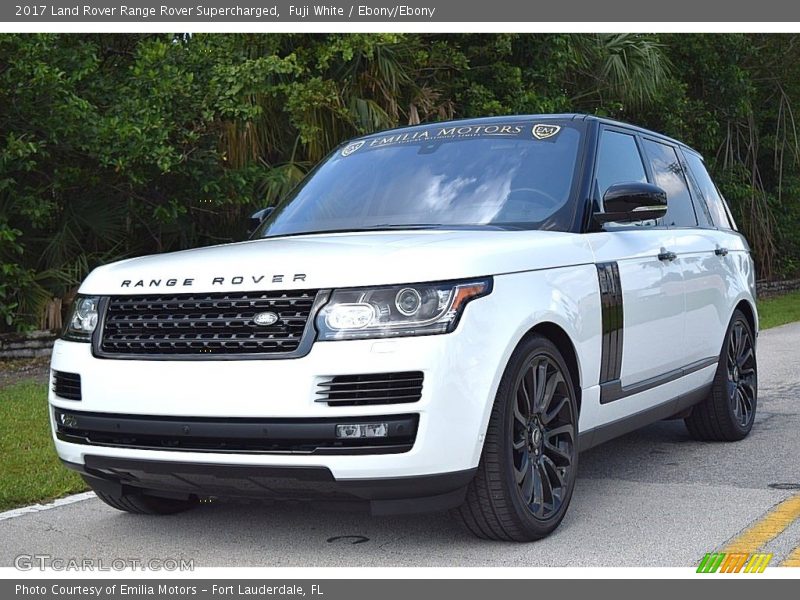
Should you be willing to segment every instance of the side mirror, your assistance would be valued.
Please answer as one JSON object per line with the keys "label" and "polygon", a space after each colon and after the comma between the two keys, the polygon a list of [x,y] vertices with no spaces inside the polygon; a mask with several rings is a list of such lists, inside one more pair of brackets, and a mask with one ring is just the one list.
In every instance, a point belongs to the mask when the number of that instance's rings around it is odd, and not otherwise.
{"label": "side mirror", "polygon": [[667,194],[663,189],[650,183],[634,182],[613,184],[606,191],[603,197],[604,212],[594,213],[594,219],[601,223],[614,222],[634,222],[661,218],[667,213]]}
{"label": "side mirror", "polygon": [[252,235],[265,219],[266,219],[271,215],[274,210],[274,207],[267,207],[254,212],[249,218],[247,232],[247,238],[251,237]]}

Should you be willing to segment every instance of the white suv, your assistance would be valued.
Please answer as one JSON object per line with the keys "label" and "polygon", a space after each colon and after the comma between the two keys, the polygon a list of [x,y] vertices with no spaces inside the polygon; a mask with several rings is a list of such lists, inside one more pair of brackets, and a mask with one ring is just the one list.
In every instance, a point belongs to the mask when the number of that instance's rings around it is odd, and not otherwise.
{"label": "white suv", "polygon": [[79,471],[101,499],[116,508],[137,513],[172,513],[188,508],[205,498],[245,496],[365,502],[374,514],[449,509],[474,533],[485,538],[528,541],[554,531],[568,509],[580,451],[659,419],[683,417],[693,438],[738,441],[752,428],[757,399],[755,272],[747,245],[697,153],[677,141],[629,125],[577,114],[478,119],[416,126],[363,137],[338,147],[260,224],[250,241],[122,261],[94,270],[83,283],[66,331],[53,350],[50,400],[54,443],[64,464]]}

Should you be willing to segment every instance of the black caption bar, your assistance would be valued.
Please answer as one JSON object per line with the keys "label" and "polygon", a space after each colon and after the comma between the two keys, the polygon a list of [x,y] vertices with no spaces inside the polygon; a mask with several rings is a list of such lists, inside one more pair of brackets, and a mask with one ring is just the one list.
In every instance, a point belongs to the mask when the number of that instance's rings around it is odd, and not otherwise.
{"label": "black caption bar", "polygon": [[0,5],[0,20],[7,22],[245,22],[256,23],[285,22],[637,22],[800,22],[800,4],[777,0],[762,0],[756,4],[739,0],[731,0],[721,3],[717,0],[671,0],[667,2],[643,2],[639,0],[576,0],[568,3],[543,0],[528,2],[517,0],[405,0],[363,0],[359,2],[335,0],[317,3],[278,1],[226,0],[130,0],[128,4],[103,0],[61,0],[22,2],[11,0]]}
{"label": "black caption bar", "polygon": [[428,580],[412,579],[376,580],[221,580],[159,579],[153,580],[65,579],[59,580],[37,579],[0,581],[0,596],[17,600],[165,600],[193,598],[199,600],[295,599],[324,600],[407,600],[411,598],[430,598],[455,597],[467,599],[524,597],[534,595],[574,598],[602,597],[606,594],[628,597],[646,597],[650,600],[673,600],[677,598],[701,598],[699,593],[710,593],[709,585],[714,585],[713,593],[730,600],[752,598],[756,593],[774,595],[778,597],[793,597],[797,583],[786,579],[736,580],[717,578],[713,584],[708,584],[708,578],[699,576],[691,580],[580,580],[572,579],[528,580],[518,579],[472,580],[468,579]]}

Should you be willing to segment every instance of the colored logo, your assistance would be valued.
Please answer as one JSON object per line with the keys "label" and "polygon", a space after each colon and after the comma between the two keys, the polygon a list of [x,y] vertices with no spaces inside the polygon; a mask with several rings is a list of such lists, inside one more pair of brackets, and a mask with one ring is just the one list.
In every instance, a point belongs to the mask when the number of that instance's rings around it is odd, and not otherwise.
{"label": "colored logo", "polygon": [[342,151],[341,154],[344,158],[352,154],[364,145],[365,141],[359,141],[347,145]]}
{"label": "colored logo", "polygon": [[561,127],[557,125],[537,124],[532,127],[532,134],[535,138],[539,140],[543,140],[554,136],[560,131]]}
{"label": "colored logo", "polygon": [[774,555],[772,554],[758,553],[751,554],[741,553],[707,553],[701,561],[697,569],[696,573],[763,573]]}
{"label": "colored logo", "polygon": [[263,312],[255,315],[253,319],[256,324],[262,326],[268,326],[276,323],[278,319],[278,315],[273,312]]}

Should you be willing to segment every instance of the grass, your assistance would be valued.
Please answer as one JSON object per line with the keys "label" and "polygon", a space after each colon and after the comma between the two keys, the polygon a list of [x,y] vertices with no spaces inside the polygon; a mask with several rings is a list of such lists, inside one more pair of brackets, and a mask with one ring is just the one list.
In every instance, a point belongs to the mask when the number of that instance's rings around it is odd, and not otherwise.
{"label": "grass", "polygon": [[783,295],[762,299],[758,301],[759,320],[761,329],[766,329],[796,321],[800,321],[800,291],[795,291]]}
{"label": "grass", "polygon": [[0,389],[0,511],[16,507],[49,500],[88,489],[81,478],[75,473],[62,466],[56,455],[51,436],[49,425],[46,384],[30,381],[25,381]]}

